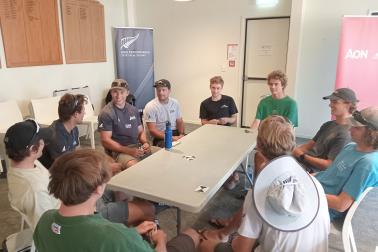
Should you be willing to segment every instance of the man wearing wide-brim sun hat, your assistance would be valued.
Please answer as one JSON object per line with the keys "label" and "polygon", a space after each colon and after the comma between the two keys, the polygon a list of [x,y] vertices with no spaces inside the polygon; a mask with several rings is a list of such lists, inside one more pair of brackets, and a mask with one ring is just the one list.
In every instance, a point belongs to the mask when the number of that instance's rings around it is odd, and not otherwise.
{"label": "man wearing wide-brim sun hat", "polygon": [[349,121],[351,127],[350,131],[353,142],[345,146],[328,169],[317,174],[316,177],[322,185],[325,191],[327,198],[331,220],[345,216],[346,212],[355,200],[357,200],[364,190],[369,187],[374,187],[378,186],[378,107],[369,107],[359,111],[355,111]]}
{"label": "man wearing wide-brim sun hat", "polygon": [[[255,156],[255,171],[256,179],[253,186],[245,198],[243,208],[234,215],[229,225],[221,229],[202,232],[208,241],[203,241],[200,246],[203,251],[228,252],[228,251],[249,252],[257,245],[256,251],[276,251],[287,252],[295,251],[322,252],[328,250],[328,236],[330,228],[330,222],[325,194],[323,188],[316,178],[308,174],[302,166],[290,155],[295,146],[295,138],[293,128],[290,122],[282,116],[269,116],[262,121],[259,126],[256,146],[257,152]],[[234,238],[230,234],[236,231],[238,233]],[[223,242],[228,239],[228,243]]]}

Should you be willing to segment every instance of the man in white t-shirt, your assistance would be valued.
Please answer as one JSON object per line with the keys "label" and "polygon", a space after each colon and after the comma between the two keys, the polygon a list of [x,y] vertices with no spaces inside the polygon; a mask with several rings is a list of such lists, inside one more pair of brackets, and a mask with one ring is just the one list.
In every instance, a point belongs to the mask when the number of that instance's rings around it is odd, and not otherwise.
{"label": "man in white t-shirt", "polygon": [[49,209],[57,209],[60,205],[60,201],[48,193],[48,189],[49,177],[50,175],[48,171],[37,159],[41,157],[44,146],[44,139],[48,138],[50,134],[49,128],[40,129],[39,125],[33,120],[26,120],[15,124],[8,129],[5,135],[4,140],[6,151],[11,163],[7,178],[9,190],[9,198],[11,206],[16,209],[25,216],[27,222],[33,230],[42,214]]}
{"label": "man in white t-shirt", "polygon": [[144,120],[150,133],[153,138],[153,145],[155,146],[164,147],[164,134],[166,127],[166,123],[169,121],[173,132],[173,141],[177,141],[184,136],[184,124],[179,104],[177,100],[169,96],[171,91],[171,85],[169,81],[165,79],[160,80],[155,82],[154,86],[156,89],[156,98],[147,103],[144,110]]}
{"label": "man in white t-shirt", "polygon": [[[330,222],[327,203],[324,191],[318,181],[306,172],[293,157],[289,155],[295,146],[295,138],[293,132],[293,128],[289,122],[281,116],[270,116],[262,121],[258,130],[257,145],[257,151],[255,169],[257,176],[252,190],[247,193],[243,207],[236,215],[228,226],[215,232],[209,231],[202,234],[208,239],[201,244],[202,251],[228,251],[249,252],[258,245],[254,251],[307,251],[320,252],[328,250],[328,238]],[[220,243],[220,240],[226,240],[233,231],[237,231],[237,235],[230,239],[228,243]]]}

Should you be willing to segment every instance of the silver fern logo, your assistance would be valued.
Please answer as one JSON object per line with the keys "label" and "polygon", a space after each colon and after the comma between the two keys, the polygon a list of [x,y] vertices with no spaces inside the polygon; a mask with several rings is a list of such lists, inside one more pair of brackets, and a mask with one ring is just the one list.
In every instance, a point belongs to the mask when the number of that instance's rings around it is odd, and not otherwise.
{"label": "silver fern logo", "polygon": [[128,49],[139,37],[139,32],[136,36],[132,37],[125,37],[121,39],[121,45],[120,49],[122,50],[123,49]]}

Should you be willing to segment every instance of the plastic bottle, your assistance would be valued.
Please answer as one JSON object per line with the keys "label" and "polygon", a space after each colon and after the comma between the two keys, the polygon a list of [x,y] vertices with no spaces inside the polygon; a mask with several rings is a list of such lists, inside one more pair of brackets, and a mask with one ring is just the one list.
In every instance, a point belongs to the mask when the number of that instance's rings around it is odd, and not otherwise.
{"label": "plastic bottle", "polygon": [[172,130],[171,125],[169,121],[166,122],[165,137],[165,149],[170,150],[172,147]]}

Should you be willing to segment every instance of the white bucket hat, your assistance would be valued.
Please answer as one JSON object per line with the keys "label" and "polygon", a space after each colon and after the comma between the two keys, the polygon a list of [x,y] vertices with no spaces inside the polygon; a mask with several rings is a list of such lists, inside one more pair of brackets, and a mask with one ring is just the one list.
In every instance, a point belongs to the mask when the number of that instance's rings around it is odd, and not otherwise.
{"label": "white bucket hat", "polygon": [[256,179],[253,190],[253,201],[260,217],[270,226],[278,230],[287,232],[300,230],[310,225],[317,215],[319,208],[319,194],[315,184],[311,177],[293,157],[289,156],[282,156],[273,160],[264,167]]}

